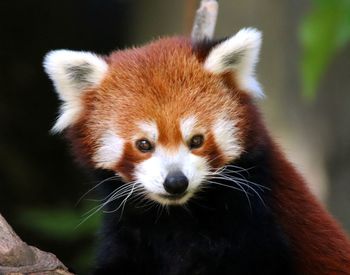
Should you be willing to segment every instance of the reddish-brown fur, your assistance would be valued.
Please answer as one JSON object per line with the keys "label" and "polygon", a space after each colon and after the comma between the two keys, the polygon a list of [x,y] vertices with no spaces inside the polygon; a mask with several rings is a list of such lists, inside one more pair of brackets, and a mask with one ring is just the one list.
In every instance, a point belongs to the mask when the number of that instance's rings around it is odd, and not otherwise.
{"label": "reddish-brown fur", "polygon": [[296,254],[296,262],[301,274],[319,275],[322,274],[350,274],[350,243],[345,233],[338,224],[327,212],[311,193],[302,178],[285,158],[277,146],[273,144],[273,161],[275,172],[275,179],[273,191],[274,197],[274,202],[272,206],[275,210],[280,221],[288,235],[295,250]]}
{"label": "reddish-brown fur", "polygon": [[[199,126],[204,125],[206,129],[214,123],[220,113],[229,113],[229,117],[235,117],[235,121],[239,122],[239,118],[236,114],[235,94],[227,90],[220,77],[212,74],[204,70],[202,64],[193,53],[190,42],[183,38],[169,38],[151,43],[145,47],[123,51],[117,51],[107,58],[110,67],[108,74],[99,87],[85,92],[83,97],[84,113],[79,121],[73,128],[78,129],[80,138],[73,138],[73,142],[84,146],[78,150],[84,154],[94,152],[98,146],[99,139],[107,129],[114,128],[119,136],[128,141],[122,158],[115,169],[128,179],[132,177],[133,165],[151,156],[150,154],[142,154],[135,147],[130,138],[139,134],[138,138],[145,138],[140,133],[136,122],[154,121],[158,124],[159,134],[157,144],[171,150],[175,150],[182,144],[187,145],[188,141],[184,141],[179,127],[181,119],[196,115]],[[215,143],[213,136],[208,133],[205,144],[202,148],[193,151],[194,154],[216,159],[212,161],[213,168],[224,164],[227,160]]]}
{"label": "reddish-brown fur", "polygon": [[271,205],[276,214],[277,218],[290,239],[293,250],[294,250],[298,274],[316,275],[341,274],[350,274],[350,241],[345,233],[339,225],[330,215],[324,207],[316,199],[307,186],[304,180],[291,164],[285,157],[281,150],[271,138],[262,121],[261,116],[256,107],[247,96],[242,93],[241,101],[244,101],[247,106],[244,112],[245,120],[240,120],[242,124],[238,127],[244,127],[246,136],[243,138],[247,150],[262,143],[271,150],[270,160],[272,164],[274,178],[272,184],[273,201]]}
{"label": "reddish-brown fur", "polygon": [[[157,41],[145,47],[114,53],[108,59],[110,68],[108,75],[99,88],[86,92],[83,99],[85,108],[80,120],[69,130],[73,144],[81,158],[88,162],[97,146],[99,138],[107,128],[114,127],[119,135],[130,142],[125,145],[124,154],[115,168],[128,178],[132,178],[133,165],[151,156],[137,151],[129,138],[137,133],[135,122],[140,121],[155,120],[159,127],[159,144],[171,149],[185,142],[178,127],[181,118],[195,114],[201,125],[211,125],[218,112],[228,112],[230,117],[234,118],[240,131],[239,140],[246,152],[262,142],[271,149],[271,159],[274,175],[272,186],[273,200],[272,207],[282,227],[290,239],[295,253],[298,274],[350,274],[350,243],[345,233],[310,192],[302,178],[287,160],[272,140],[264,126],[260,115],[249,95],[242,91],[238,91],[232,74],[214,75],[205,71],[202,64],[204,52],[199,59],[193,53],[191,45],[185,38],[171,38]],[[208,158],[214,167],[222,166],[226,161],[215,143],[213,136],[209,134],[204,147],[193,152]]]}

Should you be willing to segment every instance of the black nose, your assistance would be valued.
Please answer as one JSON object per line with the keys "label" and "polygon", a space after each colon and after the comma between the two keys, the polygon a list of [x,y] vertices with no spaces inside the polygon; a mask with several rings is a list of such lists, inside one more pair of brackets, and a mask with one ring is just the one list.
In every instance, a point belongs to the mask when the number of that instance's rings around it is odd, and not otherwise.
{"label": "black nose", "polygon": [[169,193],[174,195],[178,195],[184,193],[186,190],[188,186],[188,180],[186,176],[180,171],[175,171],[169,173],[166,178],[163,185],[164,185],[165,190]]}

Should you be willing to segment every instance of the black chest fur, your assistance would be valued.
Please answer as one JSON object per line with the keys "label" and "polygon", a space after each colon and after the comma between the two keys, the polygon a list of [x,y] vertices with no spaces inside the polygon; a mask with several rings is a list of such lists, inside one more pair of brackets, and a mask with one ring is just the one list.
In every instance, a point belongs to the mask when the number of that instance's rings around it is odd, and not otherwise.
{"label": "black chest fur", "polygon": [[[101,234],[101,242],[95,274],[157,274],[161,275],[200,274],[293,274],[292,254],[286,237],[277,223],[269,206],[269,196],[267,191],[259,188],[255,189],[257,193],[248,192],[248,194],[220,186],[216,186],[200,194],[195,199],[191,199],[185,207],[174,206],[163,209],[157,205],[145,207],[141,204],[132,202],[126,203],[125,208],[105,215],[103,227]],[[108,206],[109,210],[116,209],[122,201],[116,201]],[[106,193],[110,192],[109,188],[115,189],[115,182],[107,184],[104,189]],[[229,182],[220,182],[224,184],[233,185]]]}

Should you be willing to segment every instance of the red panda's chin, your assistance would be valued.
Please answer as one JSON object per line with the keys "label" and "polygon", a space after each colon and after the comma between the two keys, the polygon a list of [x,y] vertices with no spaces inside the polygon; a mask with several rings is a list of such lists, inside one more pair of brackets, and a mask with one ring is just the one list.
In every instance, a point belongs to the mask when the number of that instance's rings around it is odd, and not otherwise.
{"label": "red panda's chin", "polygon": [[163,194],[149,193],[148,195],[149,199],[150,199],[159,203],[163,205],[180,205],[184,204],[193,196],[193,192],[187,191],[186,192],[180,195],[173,195]]}

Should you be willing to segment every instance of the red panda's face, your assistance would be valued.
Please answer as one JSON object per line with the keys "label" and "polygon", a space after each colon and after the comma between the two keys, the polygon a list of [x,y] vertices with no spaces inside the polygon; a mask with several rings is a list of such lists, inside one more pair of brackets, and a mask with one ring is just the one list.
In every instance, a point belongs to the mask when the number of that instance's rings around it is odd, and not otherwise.
{"label": "red panda's face", "polygon": [[245,124],[246,110],[240,102],[243,90],[259,94],[260,89],[252,74],[261,37],[255,30],[247,29],[215,47],[204,61],[199,59],[187,40],[176,38],[159,40],[141,48],[115,52],[105,60],[89,53],[78,53],[67,51],[56,51],[49,54],[46,59],[45,64],[47,71],[53,80],[63,103],[60,116],[54,128],[58,132],[68,127],[75,144],[83,158],[94,167],[112,170],[119,175],[128,183],[135,183],[143,187],[147,197],[163,204],[183,204],[209,182],[206,180],[219,168],[239,157],[244,149]]}

